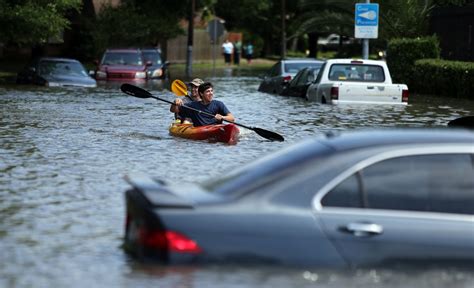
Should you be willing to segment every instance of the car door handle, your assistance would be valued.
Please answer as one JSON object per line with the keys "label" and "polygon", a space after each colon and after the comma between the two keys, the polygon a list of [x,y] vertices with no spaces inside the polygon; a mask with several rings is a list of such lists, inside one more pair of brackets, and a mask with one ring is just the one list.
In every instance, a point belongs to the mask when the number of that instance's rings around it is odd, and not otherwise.
{"label": "car door handle", "polygon": [[368,237],[382,234],[383,232],[383,227],[377,224],[369,223],[350,223],[345,226],[340,228],[341,231],[347,233],[351,234],[357,237]]}
{"label": "car door handle", "polygon": [[376,87],[372,86],[367,86],[367,89],[374,89]]}

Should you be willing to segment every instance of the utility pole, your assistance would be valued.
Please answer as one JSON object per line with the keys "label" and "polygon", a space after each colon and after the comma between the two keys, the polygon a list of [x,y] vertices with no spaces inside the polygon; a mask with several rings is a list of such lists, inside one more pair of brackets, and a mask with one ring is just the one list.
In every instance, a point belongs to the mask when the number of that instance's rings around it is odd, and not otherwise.
{"label": "utility pole", "polygon": [[195,0],[190,0],[191,4],[188,22],[188,31],[187,48],[187,52],[186,71],[186,75],[189,79],[192,75],[192,58],[193,42],[194,22]]}
{"label": "utility pole", "polygon": [[286,13],[285,0],[281,0],[281,43],[281,58],[284,59],[286,58],[286,30],[285,23]]}
{"label": "utility pole", "polygon": [[[369,39],[365,38],[362,41],[363,46],[362,53],[362,58],[365,59],[369,59]],[[369,3],[370,3],[370,0],[367,0],[364,2]]]}

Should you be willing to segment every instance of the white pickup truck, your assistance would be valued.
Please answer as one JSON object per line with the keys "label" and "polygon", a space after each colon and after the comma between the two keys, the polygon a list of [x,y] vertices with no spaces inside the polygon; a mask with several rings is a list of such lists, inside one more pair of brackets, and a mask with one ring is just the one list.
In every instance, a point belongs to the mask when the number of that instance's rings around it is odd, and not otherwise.
{"label": "white pickup truck", "polygon": [[321,68],[317,78],[308,88],[306,94],[306,99],[320,103],[334,104],[349,103],[380,104],[394,104],[407,105],[409,93],[407,85],[403,84],[392,84],[392,80],[387,66],[384,61],[372,60],[336,59],[330,59],[325,62]]}

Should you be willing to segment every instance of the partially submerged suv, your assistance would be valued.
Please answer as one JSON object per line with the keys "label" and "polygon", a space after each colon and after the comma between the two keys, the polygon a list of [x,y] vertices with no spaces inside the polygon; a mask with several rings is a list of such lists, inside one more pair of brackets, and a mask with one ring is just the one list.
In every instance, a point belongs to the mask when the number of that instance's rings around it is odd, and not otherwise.
{"label": "partially submerged suv", "polygon": [[147,78],[147,66],[151,66],[151,62],[147,64],[143,57],[142,53],[140,49],[132,49],[107,49],[104,53],[102,58],[95,71],[92,72],[97,80],[114,80],[131,81],[129,80],[138,81],[145,81]]}
{"label": "partially submerged suv", "polygon": [[147,67],[147,79],[169,79],[169,69],[168,71],[169,61],[163,61],[160,49],[154,48],[147,48],[145,49],[141,49],[142,53],[144,59],[146,64],[150,66]]}

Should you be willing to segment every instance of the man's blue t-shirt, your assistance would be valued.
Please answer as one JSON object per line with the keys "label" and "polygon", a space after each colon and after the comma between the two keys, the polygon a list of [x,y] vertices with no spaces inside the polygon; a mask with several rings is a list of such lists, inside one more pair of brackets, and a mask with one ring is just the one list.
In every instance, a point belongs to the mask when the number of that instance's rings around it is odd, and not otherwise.
{"label": "man's blue t-shirt", "polygon": [[[201,101],[194,101],[190,103],[187,103],[184,105],[213,115],[220,114],[224,116],[230,113],[230,112],[224,104],[223,102],[216,100],[212,100],[208,105],[204,105]],[[180,111],[179,115],[182,119],[187,118],[191,118],[194,126],[202,126],[206,125],[219,124],[218,120],[213,117],[188,109],[184,107],[180,107]]]}

